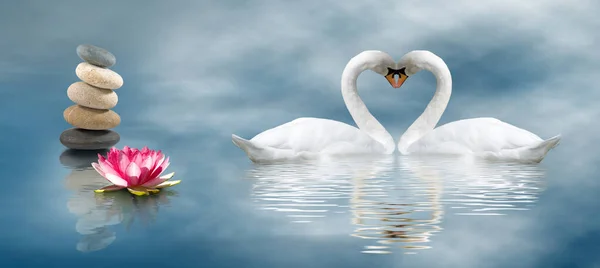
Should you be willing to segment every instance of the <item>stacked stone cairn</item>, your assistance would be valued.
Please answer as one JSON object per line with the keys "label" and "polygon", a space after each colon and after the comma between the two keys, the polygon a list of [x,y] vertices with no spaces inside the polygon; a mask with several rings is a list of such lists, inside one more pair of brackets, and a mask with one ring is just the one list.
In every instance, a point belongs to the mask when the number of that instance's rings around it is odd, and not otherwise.
{"label": "stacked stone cairn", "polygon": [[111,129],[117,127],[121,120],[119,115],[111,110],[118,102],[118,97],[114,90],[123,86],[123,79],[119,74],[109,69],[117,62],[114,55],[105,49],[91,45],[79,45],[76,50],[78,55],[83,61],[76,68],[75,72],[77,76],[81,80],[70,85],[67,90],[67,97],[76,104],[65,109],[63,113],[65,121],[74,127],[63,131],[60,137],[60,142],[68,148],[78,150],[98,150],[110,148],[118,143],[121,135]]}

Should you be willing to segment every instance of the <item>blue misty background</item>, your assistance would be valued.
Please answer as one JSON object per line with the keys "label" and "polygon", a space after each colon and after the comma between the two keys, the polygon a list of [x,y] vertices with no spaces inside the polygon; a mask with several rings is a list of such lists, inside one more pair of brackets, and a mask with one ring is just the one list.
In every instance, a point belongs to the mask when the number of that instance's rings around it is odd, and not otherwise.
{"label": "blue misty background", "polygon": [[[597,256],[600,225],[597,216],[598,169],[597,140],[599,134],[597,101],[600,95],[594,79],[600,71],[598,46],[600,21],[595,15],[600,5],[593,1],[438,1],[217,1],[20,1],[0,3],[0,100],[2,135],[0,161],[3,183],[0,258],[3,267],[137,265],[191,267],[436,267],[445,262],[452,267],[597,267],[600,263]],[[231,132],[249,138],[266,129],[303,116],[329,118],[353,124],[340,96],[339,81],[343,67],[351,57],[366,49],[384,50],[397,59],[412,49],[428,49],[445,59],[453,75],[453,96],[440,124],[470,117],[491,116],[529,130],[545,138],[561,133],[564,141],[540,164],[547,172],[547,185],[535,209],[498,218],[447,217],[432,249],[416,255],[393,255],[378,256],[359,254],[360,241],[342,233],[349,219],[324,220],[318,225],[294,225],[278,214],[257,211],[250,200],[253,181],[241,179],[252,166],[242,152],[230,143]],[[117,239],[102,250],[84,253],[75,249],[81,235],[75,230],[78,217],[68,205],[76,190],[69,190],[69,169],[58,160],[64,149],[57,139],[63,130],[70,127],[62,118],[62,111],[73,103],[66,97],[67,86],[78,80],[74,72],[79,61],[74,49],[83,42],[109,49],[118,59],[113,69],[124,78],[124,86],[118,90],[119,104],[113,109],[122,116],[122,124],[115,129],[122,136],[119,146],[162,148],[173,159],[170,168],[182,181],[151,225],[138,219],[127,232],[123,223],[112,227]],[[379,76],[368,71],[359,78],[359,91],[372,112],[397,138],[421,112],[433,93],[436,82],[431,74],[423,72],[411,77],[399,91],[392,88]]]}

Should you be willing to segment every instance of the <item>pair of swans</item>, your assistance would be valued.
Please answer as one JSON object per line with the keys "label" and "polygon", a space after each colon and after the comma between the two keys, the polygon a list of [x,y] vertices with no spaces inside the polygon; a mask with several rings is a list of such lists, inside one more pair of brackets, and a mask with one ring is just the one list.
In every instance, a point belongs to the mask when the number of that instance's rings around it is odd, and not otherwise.
{"label": "pair of swans", "polygon": [[233,134],[232,142],[244,151],[252,161],[258,163],[302,159],[307,159],[338,155],[391,154],[395,151],[396,145],[392,136],[369,111],[357,92],[357,78],[364,70],[371,70],[385,77],[394,88],[400,88],[407,78],[422,70],[427,70],[434,74],[437,84],[435,94],[424,111],[401,136],[397,145],[399,152],[404,155],[423,154],[470,156],[487,159],[540,163],[547,153],[559,143],[561,135],[545,140],[532,133],[494,118],[476,118],[454,121],[435,128],[448,104],[452,89],[451,74],[446,64],[441,58],[429,51],[417,50],[405,54],[397,64],[390,55],[380,51],[364,51],[352,58],[346,66],[342,74],[341,85],[342,96],[349,111],[358,128],[338,121],[319,118],[300,118],[260,133],[249,141]]}

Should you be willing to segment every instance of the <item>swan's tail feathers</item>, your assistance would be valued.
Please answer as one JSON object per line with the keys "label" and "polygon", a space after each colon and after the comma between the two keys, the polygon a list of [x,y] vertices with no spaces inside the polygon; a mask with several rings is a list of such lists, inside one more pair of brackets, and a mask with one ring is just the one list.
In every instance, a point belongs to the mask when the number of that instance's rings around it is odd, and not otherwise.
{"label": "swan's tail feathers", "polygon": [[536,145],[529,148],[527,149],[531,152],[535,162],[541,162],[549,151],[559,145],[561,137],[561,135],[560,134],[553,137],[543,141]]}
{"label": "swan's tail feathers", "polygon": [[548,151],[551,149],[552,149],[560,144],[561,135],[560,134],[546,140],[541,143],[536,147],[540,147],[547,148],[547,152]]}
{"label": "swan's tail feathers", "polygon": [[232,142],[238,147],[244,151],[252,161],[256,161],[255,156],[259,154],[260,154],[260,152],[264,150],[264,149],[257,146],[250,141],[240,137],[234,134],[232,134]]}

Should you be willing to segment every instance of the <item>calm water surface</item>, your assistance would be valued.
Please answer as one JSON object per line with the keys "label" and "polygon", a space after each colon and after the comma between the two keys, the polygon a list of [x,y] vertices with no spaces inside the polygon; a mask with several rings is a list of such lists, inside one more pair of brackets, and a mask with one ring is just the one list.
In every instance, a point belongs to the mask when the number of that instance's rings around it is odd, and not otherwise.
{"label": "calm water surface", "polygon": [[[88,165],[97,159],[95,153],[84,154],[65,150],[58,142],[58,135],[35,133],[41,148],[22,162],[6,155],[1,157],[2,164],[13,167],[4,171],[2,267],[61,267],[75,265],[90,267],[123,267],[134,265],[157,267],[598,267],[599,209],[596,199],[600,188],[593,178],[599,174],[595,165],[578,165],[576,159],[563,158],[558,148],[540,165],[497,163],[459,159],[392,156],[372,158],[349,158],[344,160],[264,165],[254,165],[224,136],[214,138],[213,143],[197,142],[194,136],[162,137],[153,143],[138,138],[153,132],[146,129],[122,128],[120,146],[157,146],[173,159],[170,169],[182,183],[155,196],[135,198],[126,192],[96,194],[92,191],[108,184]],[[16,151],[18,145],[6,143],[8,150]]]}

